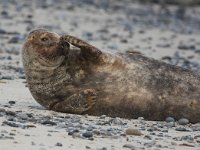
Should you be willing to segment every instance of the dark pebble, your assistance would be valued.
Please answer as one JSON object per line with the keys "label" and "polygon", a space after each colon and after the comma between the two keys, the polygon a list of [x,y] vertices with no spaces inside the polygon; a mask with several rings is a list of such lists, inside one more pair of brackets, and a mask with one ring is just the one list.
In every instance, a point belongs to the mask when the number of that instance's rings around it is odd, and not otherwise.
{"label": "dark pebble", "polygon": [[126,39],[121,39],[121,43],[128,43],[128,40]]}
{"label": "dark pebble", "polygon": [[11,105],[13,105],[17,102],[14,101],[10,101],[8,103]]}
{"label": "dark pebble", "polygon": [[57,125],[56,122],[50,121],[51,120],[48,120],[44,121],[40,124],[47,125],[53,125],[51,126]]}
{"label": "dark pebble", "polygon": [[157,47],[166,48],[168,48],[172,45],[168,44],[157,44]]}
{"label": "dark pebble", "polygon": [[195,48],[195,45],[186,45],[180,44],[178,47],[178,49],[185,50],[195,50],[196,46]]}
{"label": "dark pebble", "polygon": [[8,16],[8,12],[6,11],[1,11],[1,15],[4,16]]}
{"label": "dark pebble", "polygon": [[88,131],[84,133],[83,132],[82,136],[88,138],[89,138],[93,137],[93,133],[89,131]]}
{"label": "dark pebble", "polygon": [[2,79],[7,80],[14,80],[14,77],[12,76],[2,76]]}
{"label": "dark pebble", "polygon": [[187,136],[183,136],[182,135],[181,140],[190,141],[191,142],[195,139],[190,135],[185,135]]}
{"label": "dark pebble", "polygon": [[152,140],[152,137],[149,135],[145,135],[144,138],[150,140]]}
{"label": "dark pebble", "polygon": [[15,36],[17,37],[13,37],[7,42],[10,43],[18,43],[20,41],[19,37]]}
{"label": "dark pebble", "polygon": [[92,149],[88,146],[84,147],[87,149]]}
{"label": "dark pebble", "polygon": [[77,129],[75,129],[70,131],[69,130],[68,135],[73,135],[74,133],[78,133],[80,131]]}
{"label": "dark pebble", "polygon": [[189,131],[185,128],[183,127],[179,127],[174,130],[178,131]]}
{"label": "dark pebble", "polygon": [[62,143],[57,142],[55,145],[56,146],[62,147]]}
{"label": "dark pebble", "polygon": [[0,29],[0,34],[6,34],[6,31],[2,29]]}
{"label": "dark pebble", "polygon": [[9,125],[7,126],[18,128],[18,127],[24,129],[26,128],[26,126],[18,123],[7,121],[5,121],[4,120],[3,125]]}
{"label": "dark pebble", "polygon": [[124,144],[123,147],[128,148],[132,150],[135,150],[136,148],[134,145],[130,144]]}
{"label": "dark pebble", "polygon": [[16,116],[16,112],[10,111],[6,111],[6,115],[15,116]]}

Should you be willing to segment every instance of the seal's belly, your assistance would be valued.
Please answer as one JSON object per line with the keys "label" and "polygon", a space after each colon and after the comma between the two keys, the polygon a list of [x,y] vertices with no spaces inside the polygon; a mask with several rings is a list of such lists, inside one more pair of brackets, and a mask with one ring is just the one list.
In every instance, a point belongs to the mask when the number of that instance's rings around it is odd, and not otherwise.
{"label": "seal's belly", "polygon": [[57,95],[61,95],[59,96],[65,95],[67,91],[65,89],[67,88],[65,88],[70,82],[70,76],[67,75],[64,68],[65,67],[57,69],[51,70],[38,70],[40,69],[30,71],[30,76],[26,77],[28,78],[28,85],[32,94],[35,99],[35,97],[40,98],[43,94],[43,96],[51,98],[56,96]]}

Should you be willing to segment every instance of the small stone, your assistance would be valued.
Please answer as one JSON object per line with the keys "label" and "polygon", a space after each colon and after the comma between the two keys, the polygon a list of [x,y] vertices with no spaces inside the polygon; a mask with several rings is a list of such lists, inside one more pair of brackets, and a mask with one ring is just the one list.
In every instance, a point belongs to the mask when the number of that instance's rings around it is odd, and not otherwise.
{"label": "small stone", "polygon": [[70,130],[68,133],[68,135],[73,135],[74,133],[78,133],[80,131],[77,129],[72,129],[74,130]]}
{"label": "small stone", "polygon": [[168,48],[171,46],[171,45],[167,43],[162,43],[164,44],[157,44],[157,47]]}
{"label": "small stone", "polygon": [[94,127],[93,126],[89,126],[87,129],[87,131],[93,131]]}
{"label": "small stone", "polygon": [[124,124],[122,120],[120,118],[116,117],[116,118],[109,120],[113,123],[111,124],[118,125],[123,125]]}
{"label": "small stone", "polygon": [[183,136],[182,135],[181,140],[190,141],[191,142],[195,139],[190,135],[185,135],[187,136]]}
{"label": "small stone", "polygon": [[128,40],[126,39],[121,39],[121,41],[119,42],[124,43],[128,43]]}
{"label": "small stone", "polygon": [[13,105],[17,102],[14,101],[10,101],[8,103],[11,105]]}
{"label": "small stone", "polygon": [[152,140],[152,137],[149,135],[145,135],[144,138],[150,140]]}
{"label": "small stone", "polygon": [[174,130],[178,131],[187,131],[187,129],[183,127],[179,127]]}
{"label": "small stone", "polygon": [[6,31],[2,29],[0,29],[0,34],[6,34]]}
{"label": "small stone", "polygon": [[18,117],[23,120],[27,120],[28,118],[28,116],[26,114],[20,113],[16,115],[18,116],[16,117]]}
{"label": "small stone", "polygon": [[175,127],[175,122],[168,122],[164,125],[169,128]]}
{"label": "small stone", "polygon": [[175,122],[175,119],[172,117],[168,117],[164,120],[168,123],[171,122]]}
{"label": "small stone", "polygon": [[18,43],[19,42],[19,38],[17,37],[13,37],[7,42],[10,43]]}
{"label": "small stone", "polygon": [[6,111],[6,115],[15,116],[16,116],[16,113],[12,111]]}
{"label": "small stone", "polygon": [[31,145],[34,145],[32,146],[36,145],[35,142],[31,141]]}
{"label": "small stone", "polygon": [[18,127],[24,129],[26,128],[26,126],[21,124],[9,121],[5,121],[4,120],[3,125],[9,125],[7,126],[18,128]]}
{"label": "small stone", "polygon": [[187,125],[189,122],[189,120],[185,118],[182,118],[178,120],[179,125]]}
{"label": "small stone", "polygon": [[57,142],[55,145],[56,146],[62,147],[62,143]]}
{"label": "small stone", "polygon": [[80,133],[76,132],[74,133],[73,133],[72,137],[75,138],[81,138],[81,137]]}
{"label": "small stone", "polygon": [[48,120],[44,121],[40,124],[47,125],[53,125],[51,126],[57,125],[55,122]]}
{"label": "small stone", "polygon": [[195,50],[196,46],[195,48],[195,45],[188,45],[180,44],[178,47],[178,49],[185,50]]}
{"label": "small stone", "polygon": [[6,110],[2,108],[0,108],[0,112],[6,112]]}
{"label": "small stone", "polygon": [[106,115],[102,115],[98,118],[103,119],[105,119],[107,116]]}
{"label": "small stone", "polygon": [[2,79],[7,80],[13,80],[15,78],[12,76],[2,76],[1,80]]}
{"label": "small stone", "polygon": [[136,148],[134,145],[130,144],[124,144],[123,147],[128,148],[132,150],[135,150]]}
{"label": "small stone", "polygon": [[87,149],[92,149],[88,146],[84,147]]}
{"label": "small stone", "polygon": [[1,15],[4,16],[8,16],[8,12],[6,11],[1,11]]}
{"label": "small stone", "polygon": [[93,137],[93,133],[89,131],[87,131],[81,135],[84,137],[89,138]]}
{"label": "small stone", "polygon": [[172,141],[171,144],[172,145],[176,146],[177,144],[177,143]]}
{"label": "small stone", "polygon": [[193,131],[200,131],[200,123],[197,123],[193,125],[192,128]]}
{"label": "small stone", "polygon": [[142,132],[137,129],[132,128],[128,128],[127,130],[126,128],[126,135],[131,135],[140,136],[144,134],[140,133]]}

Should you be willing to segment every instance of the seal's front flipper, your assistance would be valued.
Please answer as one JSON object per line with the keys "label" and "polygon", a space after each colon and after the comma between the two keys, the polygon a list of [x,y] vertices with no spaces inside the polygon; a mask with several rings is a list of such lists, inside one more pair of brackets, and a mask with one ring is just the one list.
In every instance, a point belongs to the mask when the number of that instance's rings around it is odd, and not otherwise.
{"label": "seal's front flipper", "polygon": [[73,36],[67,35],[63,35],[62,37],[61,35],[60,41],[67,42],[81,49],[81,52],[84,57],[87,58],[95,60],[95,59],[99,58],[99,57],[102,53],[99,49],[82,40]]}
{"label": "seal's front flipper", "polygon": [[97,96],[95,90],[91,89],[87,89],[75,94],[74,94],[65,100],[63,101],[58,101],[51,104],[49,108],[51,110],[62,112],[70,113],[81,114],[85,112],[94,106],[95,102],[96,102],[96,98]]}

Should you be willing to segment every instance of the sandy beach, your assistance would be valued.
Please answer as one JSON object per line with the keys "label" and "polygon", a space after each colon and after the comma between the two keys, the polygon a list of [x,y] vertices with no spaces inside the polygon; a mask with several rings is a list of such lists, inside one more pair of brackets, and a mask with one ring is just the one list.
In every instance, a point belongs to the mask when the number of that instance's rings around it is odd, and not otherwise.
{"label": "sandy beach", "polygon": [[94,0],[86,0],[82,1],[74,0],[70,0],[66,1],[62,0],[55,1],[51,0],[42,1],[10,0],[2,0],[0,3],[0,67],[0,150],[47,150],[51,149],[56,150],[81,150],[85,149],[98,150],[113,150],[128,149],[132,150],[147,149],[159,149],[196,150],[200,149],[200,123],[193,124],[186,118],[178,118],[176,121],[171,115],[163,121],[149,121],[142,117],[134,119],[112,118],[106,115],[98,116],[79,115],[53,112],[45,109],[36,102],[31,95],[27,87],[21,59],[21,49],[26,36],[32,30],[38,28],[44,28],[62,34],[68,34],[76,36],[87,41],[100,49],[113,53],[123,53],[128,50],[135,50],[140,52],[147,56],[163,61],[167,63],[189,69],[199,73],[200,69],[200,6],[190,7],[184,7],[176,5],[171,5],[163,6],[149,3],[145,4],[134,3],[127,0],[125,1],[104,0],[100,1]]}

